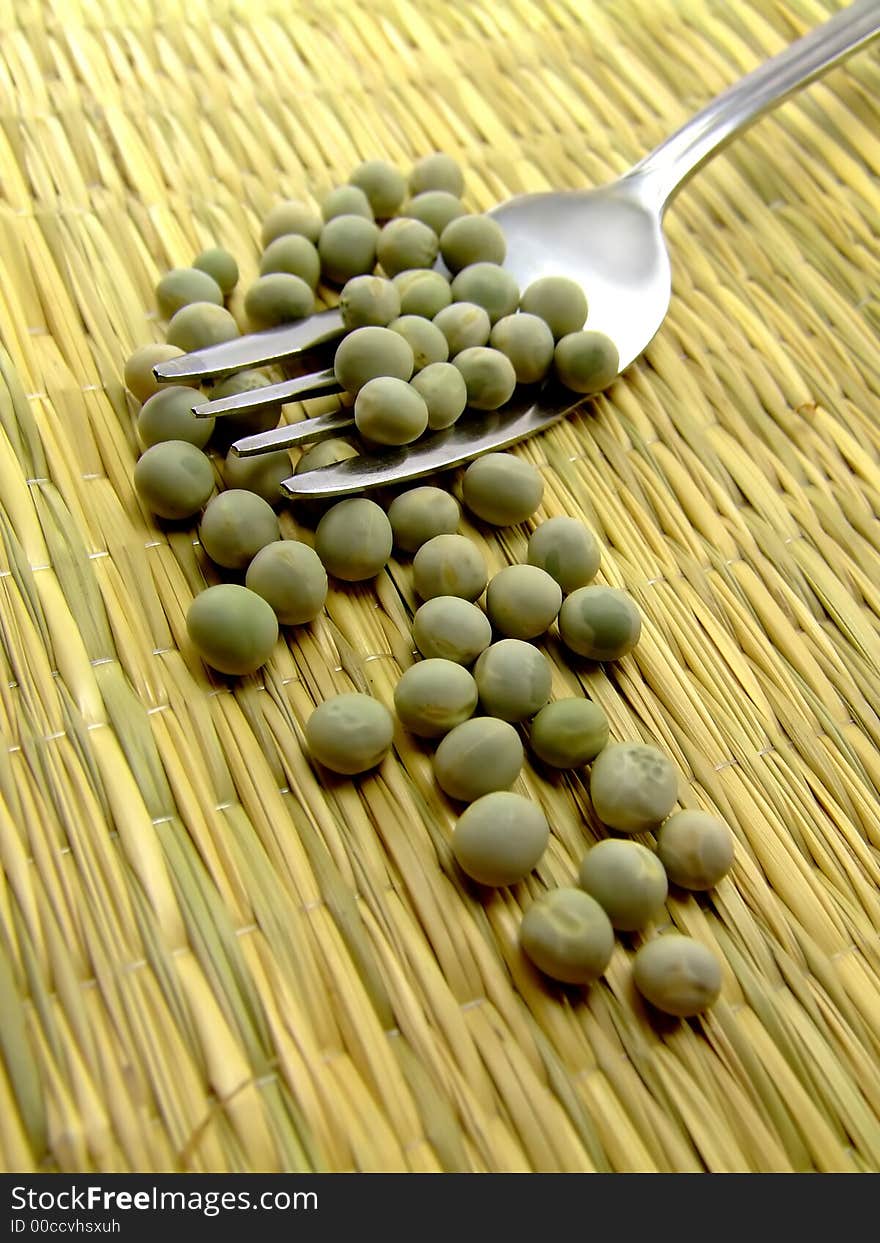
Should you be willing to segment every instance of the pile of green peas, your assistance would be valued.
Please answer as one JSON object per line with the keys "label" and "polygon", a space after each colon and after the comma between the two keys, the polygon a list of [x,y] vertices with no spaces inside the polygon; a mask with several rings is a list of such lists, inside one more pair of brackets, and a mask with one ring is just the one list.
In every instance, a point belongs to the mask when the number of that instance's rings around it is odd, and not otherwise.
{"label": "pile of green peas", "polygon": [[[394,548],[413,557],[413,585],[422,602],[413,620],[413,639],[422,658],[405,671],[395,690],[394,709],[403,728],[435,742],[434,777],[449,798],[467,804],[453,831],[453,855],[465,876],[488,887],[517,884],[539,864],[551,831],[539,805],[510,789],[520,775],[526,749],[550,770],[588,769],[592,807],[603,824],[623,834],[657,831],[656,853],[636,841],[607,838],[582,860],[578,887],[550,891],[530,906],[522,920],[521,947],[542,972],[565,983],[585,983],[601,975],[611,958],[614,931],[642,931],[665,903],[669,881],[694,891],[713,887],[734,862],[728,826],[702,812],[671,812],[678,793],[674,766],[656,747],[609,740],[608,723],[599,705],[582,696],[551,701],[551,665],[535,643],[555,624],[569,654],[600,662],[619,660],[637,645],[642,624],[638,608],[626,592],[594,582],[601,555],[595,536],[573,518],[556,517],[533,527],[525,564],[508,566],[490,579],[476,546],[459,533],[460,505],[451,493],[429,485],[399,494],[386,510],[373,501],[354,497],[325,509],[311,544],[283,537],[276,510],[293,463],[286,451],[249,459],[209,456],[224,432],[238,436],[278,426],[282,407],[216,422],[193,416],[193,388],[156,383],[151,370],[158,362],[236,337],[240,326],[226,305],[240,280],[236,260],[222,247],[212,247],[157,282],[156,306],[167,323],[166,342],[135,350],[125,367],[125,385],[138,401],[135,490],[145,507],[168,522],[199,518],[199,542],[214,565],[244,578],[208,587],[192,602],[186,625],[195,650],[217,672],[237,676],[255,672],[270,656],[282,625],[307,625],[323,611],[330,576],[348,583],[373,579],[387,564]],[[335,285],[345,330],[334,363],[337,379],[353,399],[356,431],[367,444],[402,445],[453,424],[467,408],[491,410],[506,404],[519,384],[537,384],[552,374],[576,393],[598,393],[616,377],[618,358],[610,340],[584,328],[588,307],[581,287],[562,276],[544,277],[521,292],[504,268],[505,240],[494,220],[465,210],[461,171],[439,152],[416,163],[408,178],[382,160],[367,161],[321,200],[319,212],[293,199],[277,205],[262,222],[260,272],[241,302],[249,330],[265,329],[308,316]],[[315,760],[337,774],[353,776],[376,767],[391,750],[395,719],[386,707],[369,695],[344,693],[318,706],[305,726],[306,745]],[[649,1002],[670,1013],[695,1014],[718,995],[721,975],[710,952],[681,936],[672,948],[648,940],[636,956],[634,982]],[[474,461],[462,475],[461,500],[475,519],[499,528],[532,520],[543,498],[541,473],[516,455],[494,452]],[[327,464],[357,452],[351,441],[323,442],[301,455],[296,470]],[[249,369],[213,386],[215,398],[270,384],[263,371]]]}

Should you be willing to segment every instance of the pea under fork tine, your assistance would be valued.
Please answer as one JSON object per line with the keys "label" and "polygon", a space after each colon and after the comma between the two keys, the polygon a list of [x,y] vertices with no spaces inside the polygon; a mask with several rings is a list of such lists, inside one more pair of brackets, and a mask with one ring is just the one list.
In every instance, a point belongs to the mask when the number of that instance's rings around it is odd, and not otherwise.
{"label": "pea under fork tine", "polygon": [[317,350],[339,338],[344,331],[340,312],[336,308],[317,312],[306,319],[260,332],[251,333],[162,362],[154,367],[154,375],[163,382],[180,383],[221,377],[245,369],[277,363]]}

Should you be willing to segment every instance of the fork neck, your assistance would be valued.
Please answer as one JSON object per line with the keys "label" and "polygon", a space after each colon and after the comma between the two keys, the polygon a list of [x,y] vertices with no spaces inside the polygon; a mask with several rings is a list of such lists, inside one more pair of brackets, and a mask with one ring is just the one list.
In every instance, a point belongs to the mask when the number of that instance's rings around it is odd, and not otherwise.
{"label": "fork neck", "polygon": [[880,32],[880,0],[858,0],[760,66],[718,96],[700,112],[630,170],[626,177],[645,205],[662,214],[677,191],[710,157],[766,112],[874,39]]}

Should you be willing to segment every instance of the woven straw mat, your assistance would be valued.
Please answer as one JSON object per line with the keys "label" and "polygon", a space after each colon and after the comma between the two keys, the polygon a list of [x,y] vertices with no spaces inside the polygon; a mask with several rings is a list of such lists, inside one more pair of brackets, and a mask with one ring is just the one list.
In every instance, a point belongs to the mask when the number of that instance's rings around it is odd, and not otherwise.
{"label": "woven straw mat", "polygon": [[[671,894],[661,921],[709,945],[723,962],[723,997],[700,1019],[663,1022],[636,998],[630,972],[639,937],[619,938],[607,975],[587,990],[552,988],[518,952],[520,912],[549,886],[572,883],[583,851],[601,835],[581,772],[555,776],[527,765],[520,788],[545,808],[552,842],[535,874],[515,888],[480,893],[455,870],[449,845],[456,811],[432,782],[430,749],[402,731],[378,771],[354,782],[319,773],[304,754],[303,725],[314,705],[337,691],[365,689],[389,704],[396,679],[413,660],[411,564],[395,559],[374,583],[333,586],[316,623],[287,631],[259,675],[236,680],[210,674],[186,640],[187,605],[214,576],[193,525],[155,523],[133,492],[134,410],[120,376],[133,347],[163,337],[152,294],[159,275],[215,241],[233,250],[243,269],[233,311],[257,270],[260,219],[279,198],[322,194],[364,158],[383,155],[404,167],[429,150],[446,149],[466,168],[468,207],[480,211],[516,192],[601,184],[623,171],[719,91],[829,15],[827,0],[248,0],[4,0],[0,7],[0,618],[4,667],[0,685],[0,988],[0,1150],[7,1171],[874,1171],[880,1168],[880,466],[878,298],[880,75],[875,51],[862,53],[755,126],[689,183],[667,216],[675,282],[670,315],[644,357],[608,393],[515,452],[542,470],[546,493],[536,521],[560,512],[584,518],[604,544],[600,580],[632,592],[645,618],[637,651],[608,667],[573,667],[550,634],[554,697],[588,692],[606,710],[614,739],[645,739],[668,751],[681,773],[681,804],[722,815],[737,838],[734,871],[709,895]],[[496,531],[463,521],[493,570],[522,559],[530,526]],[[283,533],[311,539],[308,511],[288,507]]]}

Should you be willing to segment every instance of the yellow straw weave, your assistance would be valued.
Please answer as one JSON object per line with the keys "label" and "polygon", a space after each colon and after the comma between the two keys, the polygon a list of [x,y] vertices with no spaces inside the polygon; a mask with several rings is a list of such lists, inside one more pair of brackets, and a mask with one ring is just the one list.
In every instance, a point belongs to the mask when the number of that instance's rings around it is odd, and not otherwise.
{"label": "yellow straw weave", "polygon": [[[621,172],[720,90],[831,13],[825,0],[220,0],[0,0],[0,858],[0,1159],[5,1170],[128,1171],[875,1171],[880,1165],[880,397],[878,276],[880,84],[876,51],[862,54],[757,125],[690,183],[667,217],[675,286],[670,316],[644,358],[603,398],[517,452],[543,470],[543,511],[583,516],[604,542],[601,580],[633,592],[645,618],[635,654],[596,673],[572,669],[551,637],[555,695],[588,692],[607,710],[614,738],[645,738],[669,750],[682,772],[685,804],[724,815],[738,839],[735,871],[707,898],[670,898],[667,920],[715,949],[724,963],[723,999],[700,1021],[651,1021],[632,992],[629,944],[619,942],[605,980],[582,993],[548,988],[516,950],[520,910],[549,884],[571,883],[579,857],[599,833],[580,777],[526,773],[521,787],[544,806],[554,833],[538,874],[512,890],[477,896],[454,871],[449,846],[454,810],[432,783],[429,749],[402,733],[377,774],[357,782],[320,779],[302,752],[302,726],[315,701],[356,686],[386,701],[411,658],[411,566],[397,561],[373,584],[332,588],[324,617],[286,635],[261,675],[236,681],[210,676],[185,639],[187,604],[212,575],[194,534],[155,525],[132,491],[135,444],[121,366],[136,345],[162,338],[151,292],[159,275],[217,241],[241,259],[243,290],[257,271],[259,220],[280,197],[326,191],[369,155],[399,162],[444,148],[466,167],[468,206],[480,210],[516,192],[600,184]],[[526,528],[489,533],[464,524],[494,569],[524,556]],[[284,533],[310,533],[290,512]]]}

